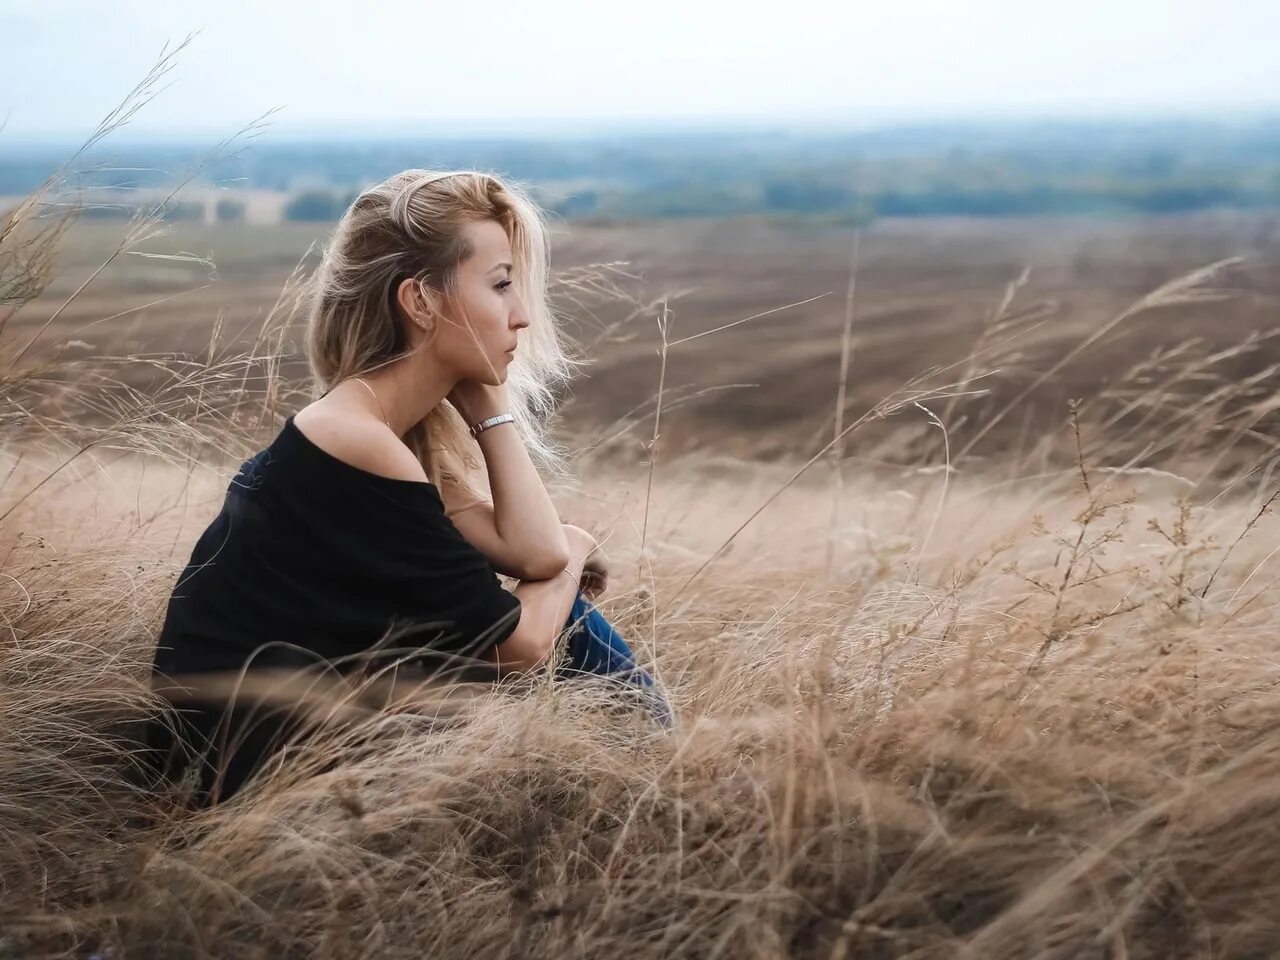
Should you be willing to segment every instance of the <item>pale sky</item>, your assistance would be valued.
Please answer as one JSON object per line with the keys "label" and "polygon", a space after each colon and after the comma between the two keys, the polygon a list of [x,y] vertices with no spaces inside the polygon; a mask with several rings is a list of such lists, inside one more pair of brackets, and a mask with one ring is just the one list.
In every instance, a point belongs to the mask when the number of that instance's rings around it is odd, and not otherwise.
{"label": "pale sky", "polygon": [[344,130],[430,132],[432,121],[464,122],[476,131],[517,134],[588,120],[836,121],[847,125],[988,114],[1207,112],[1280,107],[1279,0],[904,0],[746,3],[721,0],[640,0],[634,3],[564,0],[455,0],[451,2],[250,0],[0,0],[0,120],[8,119],[0,142],[43,134],[87,135],[146,72],[165,44],[202,30],[179,58],[169,87],[120,134],[231,133],[272,107],[282,107],[271,127],[278,134],[322,125]]}

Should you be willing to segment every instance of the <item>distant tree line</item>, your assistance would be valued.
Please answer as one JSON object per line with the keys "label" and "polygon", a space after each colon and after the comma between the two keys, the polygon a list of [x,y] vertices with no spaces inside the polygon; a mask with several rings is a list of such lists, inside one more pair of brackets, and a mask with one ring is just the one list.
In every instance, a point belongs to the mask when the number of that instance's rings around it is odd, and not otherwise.
{"label": "distant tree line", "polygon": [[215,206],[215,219],[221,222],[231,222],[244,220],[246,216],[246,206],[245,202],[228,199],[219,199]]}
{"label": "distant tree line", "polygon": [[313,222],[336,221],[357,197],[358,191],[337,192],[319,189],[312,189],[294,195],[286,204],[282,213],[284,219],[290,221]]}
{"label": "distant tree line", "polygon": [[[1017,216],[1041,214],[1173,213],[1214,208],[1280,208],[1280,115],[1249,120],[1066,121],[897,125],[867,131],[796,134],[761,129],[699,133],[648,132],[568,139],[417,139],[255,144],[210,171],[217,179],[291,194],[282,215],[290,221],[336,221],[363,185],[409,167],[492,169],[529,187],[543,206],[563,218],[627,218],[769,214],[789,216]],[[166,170],[182,169],[200,156],[192,146],[144,146],[112,154],[113,164],[95,164],[97,154],[86,154],[87,170],[76,174],[87,187],[107,186],[124,166],[134,188],[162,185]],[[64,158],[63,153],[26,149],[0,154],[0,195],[20,194],[37,186]],[[213,219],[242,219],[245,211],[218,202]],[[196,214],[178,203],[165,213],[173,220]],[[103,206],[93,217],[128,216]]]}
{"label": "distant tree line", "polygon": [[[541,206],[564,219],[724,216],[745,215],[833,215],[897,217],[959,216],[1000,217],[1043,215],[1109,215],[1178,213],[1216,208],[1257,209],[1280,207],[1280,182],[1271,190],[1226,184],[1117,184],[1110,186],[1077,187],[1046,184],[983,188],[954,184],[860,192],[852,187],[773,179],[755,189],[700,183],[659,187],[641,193],[586,191],[561,199],[544,199]],[[283,218],[290,221],[335,221],[356,197],[354,192],[309,190],[293,196],[284,208]]]}

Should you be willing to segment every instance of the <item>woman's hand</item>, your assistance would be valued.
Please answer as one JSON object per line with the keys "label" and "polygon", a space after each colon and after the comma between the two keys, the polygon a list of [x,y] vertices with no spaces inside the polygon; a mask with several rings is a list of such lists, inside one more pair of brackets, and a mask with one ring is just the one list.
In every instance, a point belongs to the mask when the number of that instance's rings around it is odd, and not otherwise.
{"label": "woman's hand", "polygon": [[578,587],[579,591],[592,600],[604,593],[607,586],[608,570],[609,563],[607,557],[592,534],[580,527],[567,523],[562,523],[565,533],[569,540],[571,552],[576,556],[584,556]]}
{"label": "woman's hand", "polygon": [[445,398],[458,410],[468,427],[485,418],[510,410],[505,390],[505,385],[491,385],[471,380],[459,380]]}
{"label": "woman's hand", "polygon": [[590,599],[594,600],[604,593],[608,586],[609,559],[597,542],[584,561],[579,586],[579,590]]}

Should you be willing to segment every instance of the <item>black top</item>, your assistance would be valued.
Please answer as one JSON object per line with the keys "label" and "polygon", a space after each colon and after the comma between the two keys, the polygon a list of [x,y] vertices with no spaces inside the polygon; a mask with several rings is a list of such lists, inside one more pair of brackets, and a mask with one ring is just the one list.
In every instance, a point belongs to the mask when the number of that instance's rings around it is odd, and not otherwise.
{"label": "black top", "polygon": [[349,464],[318,447],[297,428],[291,415],[272,444],[246,461],[229,484],[221,511],[199,538],[187,566],[175,584],[157,648],[154,670],[168,675],[240,668],[248,655],[264,644],[275,645],[255,654],[252,662],[265,665],[299,664],[298,654],[280,645],[293,645],[327,660],[359,653],[378,644],[390,626],[396,628],[391,647],[476,655],[511,635],[520,617],[520,599],[503,588],[487,558],[463,537],[446,514],[438,489],[431,483],[382,477]]}

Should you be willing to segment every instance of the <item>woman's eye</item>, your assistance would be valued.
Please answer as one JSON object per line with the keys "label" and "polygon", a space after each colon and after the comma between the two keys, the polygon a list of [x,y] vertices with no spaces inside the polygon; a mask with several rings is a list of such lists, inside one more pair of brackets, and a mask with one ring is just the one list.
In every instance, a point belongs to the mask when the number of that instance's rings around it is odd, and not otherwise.
{"label": "woman's eye", "polygon": [[513,281],[508,279],[503,281],[496,285],[496,287],[500,292],[503,291],[513,283]]}

